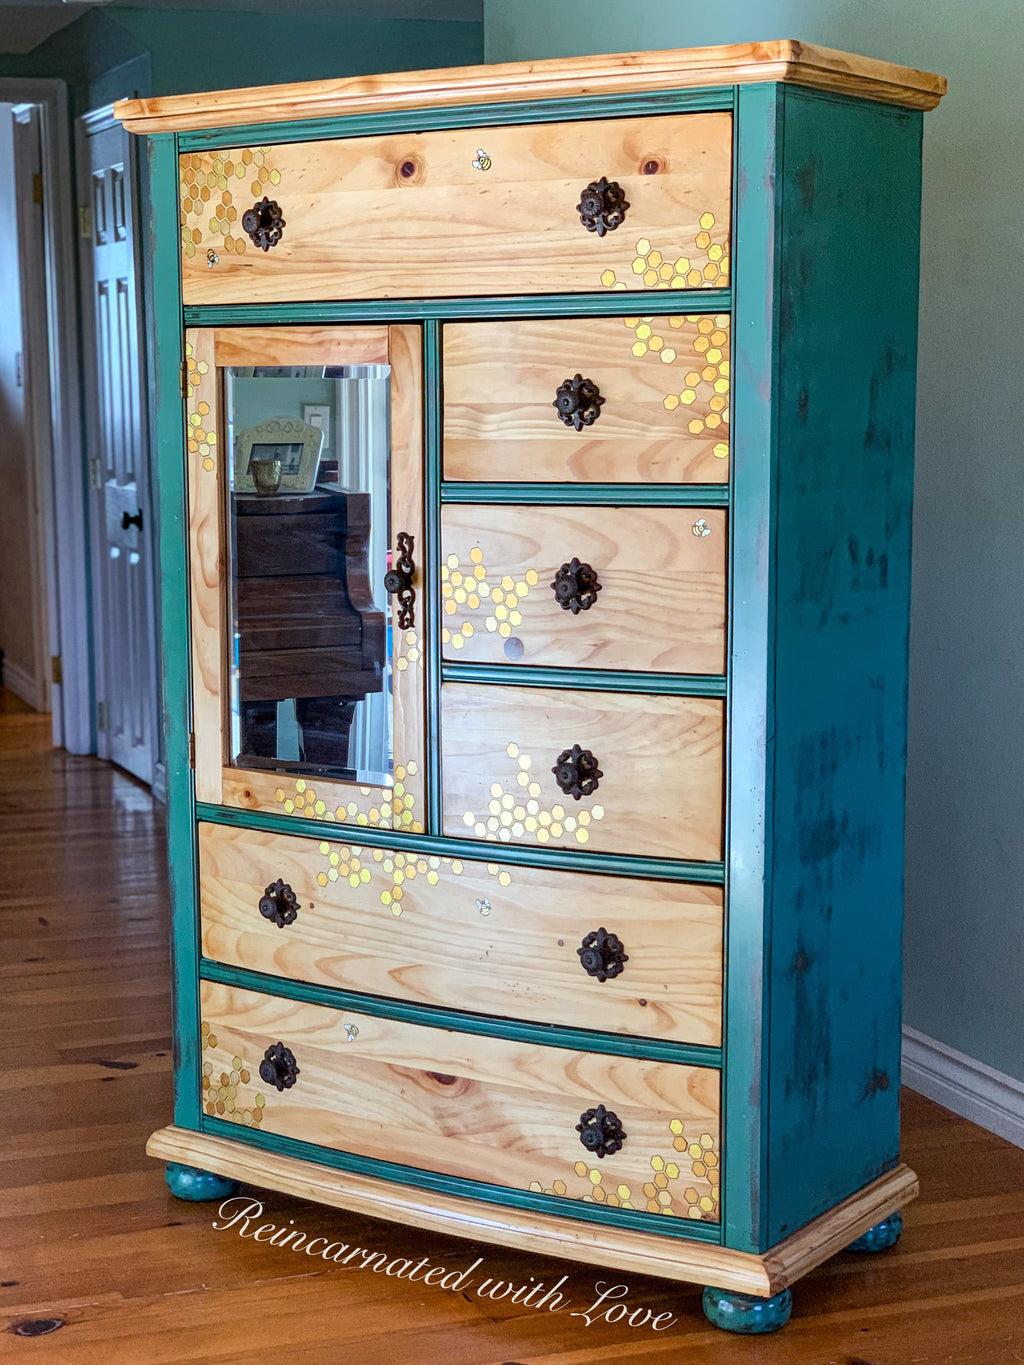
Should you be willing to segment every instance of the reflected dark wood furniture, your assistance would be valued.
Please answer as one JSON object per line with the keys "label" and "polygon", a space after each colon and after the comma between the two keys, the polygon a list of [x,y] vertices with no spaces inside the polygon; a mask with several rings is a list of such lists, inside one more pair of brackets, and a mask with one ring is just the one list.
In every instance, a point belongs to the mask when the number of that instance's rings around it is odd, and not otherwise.
{"label": "reflected dark wood furniture", "polygon": [[386,643],[385,613],[374,605],[368,566],[370,496],[318,485],[310,494],[269,496],[234,495],[237,661],[241,725],[239,762],[265,763],[277,756],[277,702],[294,697],[300,733],[300,758],[311,765],[348,766],[348,735],[357,702],[368,694],[381,691]]}

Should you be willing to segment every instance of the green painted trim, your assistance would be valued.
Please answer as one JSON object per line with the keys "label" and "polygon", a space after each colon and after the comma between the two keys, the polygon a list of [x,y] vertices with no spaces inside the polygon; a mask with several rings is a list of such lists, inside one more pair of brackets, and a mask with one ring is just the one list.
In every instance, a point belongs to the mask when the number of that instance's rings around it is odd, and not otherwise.
{"label": "green painted trim", "polygon": [[594,484],[485,483],[444,481],[441,486],[441,499],[443,503],[472,504],[576,505],[718,507],[730,504],[729,485],[692,484]]}
{"label": "green painted trim", "polygon": [[734,86],[661,91],[636,95],[622,94],[515,102],[492,102],[463,106],[439,106],[399,111],[246,125],[181,132],[179,136],[181,151],[201,151],[209,148],[288,143],[311,140],[459,128],[639,116],[668,113],[731,110],[734,105]]}
{"label": "green painted trim", "polygon": [[427,1005],[285,979],[253,970],[238,968],[203,958],[200,963],[200,974],[203,979],[272,996],[430,1027],[550,1047],[720,1069],[722,1062],[722,1049],[658,1039],[641,1038],[567,1027],[540,1024]]}
{"label": "green painted trim", "polygon": [[498,862],[511,866],[534,866],[654,880],[718,885],[724,881],[725,869],[723,862],[691,862],[572,850],[563,850],[463,839],[407,834],[336,822],[310,820],[264,811],[256,812],[201,803],[196,806],[196,818],[205,822],[235,827],[270,831],[368,847],[383,847],[479,862]]}
{"label": "green painted trim", "polygon": [[514,319],[524,317],[559,317],[644,315],[687,314],[730,311],[732,304],[731,290],[706,290],[689,291],[653,290],[567,294],[428,299],[393,299],[186,306],[183,311],[186,326],[225,326],[284,325],[377,322],[416,322],[428,319]]}
{"label": "green painted trim", "polygon": [[325,1167],[377,1178],[419,1189],[469,1198],[492,1204],[553,1215],[560,1221],[567,1218],[622,1227],[678,1239],[718,1244],[722,1239],[720,1225],[576,1201],[464,1179],[335,1150],[228,1122],[218,1118],[205,1117],[193,1129],[274,1153],[310,1162]]}
{"label": "green painted trim", "polygon": [[154,321],[154,354],[151,375],[155,396],[153,423],[154,496],[158,509],[164,716],[167,795],[167,826],[171,911],[175,1122],[180,1126],[195,1126],[199,1117],[199,1037],[197,899],[192,776],[189,766],[190,696],[186,489],[185,484],[185,422],[180,390],[180,368],[184,354],[180,310],[177,154],[174,135],[155,135],[150,142],[150,220],[148,226],[152,262],[151,299],[146,302]]}
{"label": "green painted trim", "polygon": [[441,539],[439,493],[441,480],[442,402],[441,328],[436,320],[427,320],[423,326],[425,403],[424,410],[424,499],[425,543],[422,558],[424,612],[426,765],[426,832],[431,835],[440,835],[442,827],[440,752],[440,649],[441,609],[439,564]]}
{"label": "green painted trim", "polygon": [[441,663],[441,678],[443,682],[488,683],[504,685],[571,688],[577,690],[629,691],[647,694],[712,697],[726,697],[728,680],[723,676],[677,675],[607,670],[459,663]]}
{"label": "green painted trim", "polygon": [[734,407],[732,425],[734,499],[730,540],[730,691],[728,717],[731,751],[726,798],[727,915],[725,960],[722,1213],[725,1245],[741,1250],[762,1251],[767,1219],[767,1122],[767,1046],[770,880],[771,810],[767,803],[774,755],[772,697],[774,618],[772,540],[774,533],[774,483],[778,444],[778,416],[774,407],[779,361],[779,306],[781,290],[781,202],[775,192],[782,141],[783,102],[778,85],[747,85],[737,93],[734,236],[742,246],[736,253],[733,340]]}

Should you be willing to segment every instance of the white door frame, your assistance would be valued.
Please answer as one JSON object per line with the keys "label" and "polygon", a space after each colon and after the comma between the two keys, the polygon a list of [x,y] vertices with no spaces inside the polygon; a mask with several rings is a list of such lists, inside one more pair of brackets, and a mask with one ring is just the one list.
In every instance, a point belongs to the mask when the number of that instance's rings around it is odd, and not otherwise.
{"label": "white door frame", "polygon": [[52,466],[36,472],[41,487],[52,486],[52,515],[46,549],[50,654],[61,658],[63,685],[52,687],[53,742],[77,754],[93,752],[94,710],[90,661],[88,567],[81,419],[81,393],[78,360],[78,314],[75,251],[74,187],[72,178],[67,88],[61,80],[0,78],[0,102],[40,106],[45,235],[46,290]]}

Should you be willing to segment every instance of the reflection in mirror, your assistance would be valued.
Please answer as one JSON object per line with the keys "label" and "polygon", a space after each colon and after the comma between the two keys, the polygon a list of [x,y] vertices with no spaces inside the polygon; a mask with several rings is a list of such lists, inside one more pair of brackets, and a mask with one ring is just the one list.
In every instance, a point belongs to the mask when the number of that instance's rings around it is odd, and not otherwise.
{"label": "reflection in mirror", "polygon": [[229,452],[229,610],[231,615],[230,760],[234,766],[347,779],[367,785],[389,785],[393,769],[391,630],[384,581],[390,537],[389,366],[227,368],[224,373]]}

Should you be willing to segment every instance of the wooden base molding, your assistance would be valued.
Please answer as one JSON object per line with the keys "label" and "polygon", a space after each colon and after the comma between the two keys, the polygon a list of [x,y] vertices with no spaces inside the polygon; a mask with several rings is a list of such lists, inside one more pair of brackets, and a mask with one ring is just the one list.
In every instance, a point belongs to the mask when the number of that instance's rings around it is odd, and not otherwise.
{"label": "wooden base molding", "polygon": [[626,1270],[768,1298],[774,1296],[912,1200],[918,1192],[917,1176],[902,1164],[760,1256],[719,1246],[566,1219],[415,1188],[260,1150],[226,1139],[170,1126],[154,1132],[146,1147],[149,1155],[165,1161],[180,1163],[305,1199],[418,1228],[485,1241],[516,1249],[593,1263],[608,1262]]}

